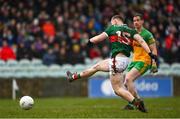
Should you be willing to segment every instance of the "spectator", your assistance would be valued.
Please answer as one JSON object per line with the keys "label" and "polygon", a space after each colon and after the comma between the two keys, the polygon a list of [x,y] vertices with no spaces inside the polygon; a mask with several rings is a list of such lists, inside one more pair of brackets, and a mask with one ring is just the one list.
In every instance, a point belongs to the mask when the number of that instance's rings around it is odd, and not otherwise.
{"label": "spectator", "polygon": [[84,63],[84,58],[81,52],[80,45],[76,44],[74,44],[72,48],[72,52],[69,53],[69,57],[68,57],[70,61],[70,62],[73,66],[75,64],[79,64],[82,63],[80,64]]}
{"label": "spectator", "polygon": [[30,59],[29,52],[28,53],[29,49],[26,48],[23,42],[22,42],[18,44],[17,49],[17,53],[16,51],[17,56],[17,60],[24,59]]}
{"label": "spectator", "polygon": [[[108,49],[106,46],[99,47],[93,48],[88,48],[83,40],[86,40],[100,32],[104,30],[105,26],[108,22],[110,17],[114,14],[121,14],[122,16],[126,16],[128,25],[132,26],[131,22],[130,22],[133,15],[136,11],[143,13],[145,21],[145,27],[153,32],[154,38],[159,40],[161,56],[167,63],[169,58],[164,55],[168,47],[173,50],[168,50],[168,54],[173,54],[179,50],[180,45],[172,45],[170,44],[167,35],[172,32],[176,43],[180,37],[179,30],[179,18],[180,14],[179,10],[180,2],[176,0],[172,0],[168,1],[162,0],[159,1],[155,0],[148,1],[138,0],[108,0],[102,1],[92,0],[91,2],[84,0],[77,1],[71,0],[66,1],[62,2],[52,0],[50,1],[37,0],[25,1],[18,1],[17,4],[12,4],[11,1],[5,0],[7,1],[0,2],[1,6],[0,13],[0,46],[2,43],[2,39],[7,39],[10,48],[16,44],[18,48],[17,53],[17,59],[26,58],[31,59],[37,57],[42,59],[45,53],[46,55],[48,50],[54,48],[54,44],[57,44],[59,48],[55,54],[57,58],[60,54],[57,52],[61,51],[64,58],[64,50],[61,49],[61,43],[66,41],[65,50],[73,49],[74,44],[80,45],[80,49],[83,49],[83,52],[79,52],[82,56],[91,58],[98,57],[106,57],[106,53]],[[21,47],[19,43],[23,42],[25,46]],[[178,58],[176,61],[180,62]]]}
{"label": "spectator", "polygon": [[106,45],[105,44],[102,48],[102,57],[104,58],[108,58],[110,53],[109,52],[110,50],[108,46]]}
{"label": "spectator", "polygon": [[101,57],[101,55],[100,51],[96,45],[95,47],[91,48],[89,52],[89,57],[92,59],[96,58]]}
{"label": "spectator", "polygon": [[52,49],[48,49],[47,53],[44,54],[43,59],[43,64],[48,65],[55,64],[56,62],[56,57]]}
{"label": "spectator", "polygon": [[171,33],[167,36],[166,35],[165,42],[165,56],[163,57],[167,57],[165,59],[166,62],[171,64],[171,63],[175,61],[176,57],[176,51],[178,50],[175,38],[174,39],[174,35],[175,34]]}
{"label": "spectator", "polygon": [[49,20],[47,21],[43,24],[42,29],[45,35],[47,35],[49,37],[54,37],[56,32],[55,29],[55,27],[53,23]]}
{"label": "spectator", "polygon": [[174,41],[175,41],[174,36],[171,32],[170,34],[166,36],[165,41],[165,47],[167,51],[171,51]]}
{"label": "spectator", "polygon": [[69,59],[66,53],[66,49],[67,48],[64,47],[60,48],[60,49],[57,55],[57,64],[61,65],[66,64],[67,64],[69,60],[72,60],[70,59]]}
{"label": "spectator", "polygon": [[0,59],[4,60],[5,61],[10,60],[8,59],[12,59],[15,60],[16,58],[16,56],[12,48],[9,46],[8,45],[7,41],[3,41],[2,46],[0,53]]}

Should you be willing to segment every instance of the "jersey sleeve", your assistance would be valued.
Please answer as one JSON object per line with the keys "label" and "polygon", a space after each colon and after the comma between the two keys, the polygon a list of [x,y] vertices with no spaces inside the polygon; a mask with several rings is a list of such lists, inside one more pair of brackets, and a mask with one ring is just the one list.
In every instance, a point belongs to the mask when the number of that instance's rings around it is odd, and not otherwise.
{"label": "jersey sleeve", "polygon": [[113,25],[112,25],[108,27],[107,27],[104,32],[109,36],[112,32],[113,30]]}
{"label": "jersey sleeve", "polygon": [[130,34],[131,34],[131,38],[134,38],[134,35],[139,33],[136,31],[137,30],[131,29]]}
{"label": "jersey sleeve", "polygon": [[152,34],[153,33],[148,33],[146,36],[147,41],[148,45],[155,43],[155,40]]}
{"label": "jersey sleeve", "polygon": [[135,34],[137,34],[139,33],[135,30],[128,27],[128,28],[125,29],[125,32],[128,32],[130,34],[129,37],[129,38],[133,39]]}

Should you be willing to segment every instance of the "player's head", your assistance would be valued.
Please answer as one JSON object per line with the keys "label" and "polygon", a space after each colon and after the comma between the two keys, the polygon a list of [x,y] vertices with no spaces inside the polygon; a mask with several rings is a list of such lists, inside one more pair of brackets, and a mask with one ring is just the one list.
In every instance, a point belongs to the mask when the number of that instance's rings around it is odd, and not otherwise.
{"label": "player's head", "polygon": [[144,22],[144,20],[142,14],[135,14],[133,17],[133,23],[135,28],[139,28],[142,27],[142,26]]}
{"label": "player's head", "polygon": [[111,19],[111,24],[114,25],[119,25],[123,24],[124,20],[122,16],[118,15],[114,15]]}

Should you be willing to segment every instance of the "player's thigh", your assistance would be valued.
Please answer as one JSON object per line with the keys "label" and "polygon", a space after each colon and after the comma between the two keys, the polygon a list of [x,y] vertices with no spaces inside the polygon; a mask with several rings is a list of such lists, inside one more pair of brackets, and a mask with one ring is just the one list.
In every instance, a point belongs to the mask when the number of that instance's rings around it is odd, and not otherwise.
{"label": "player's thigh", "polygon": [[144,63],[143,67],[139,70],[141,74],[142,75],[148,71],[149,68],[150,70],[150,65],[146,63]]}
{"label": "player's thigh", "polygon": [[121,73],[127,68],[129,62],[129,58],[127,57],[116,57],[115,62],[115,66],[114,63],[114,59],[110,59],[109,62],[109,68],[111,72],[109,73],[113,73],[115,68],[116,70],[116,72]]}
{"label": "player's thigh", "polygon": [[127,80],[129,80],[133,81],[136,80],[137,77],[141,76],[141,72],[137,69],[134,67],[126,74],[125,78],[127,82]]}
{"label": "player's thigh", "polygon": [[106,60],[99,61],[95,66],[98,71],[103,71],[108,72],[109,70],[109,60],[111,59],[104,59]]}
{"label": "player's thigh", "polygon": [[135,66],[135,62],[131,62],[128,66],[126,70],[128,72]]}
{"label": "player's thigh", "polygon": [[133,81],[137,79],[138,77],[142,75],[148,70],[149,66],[149,65],[144,62],[140,61],[136,62],[132,62],[132,64],[133,64],[131,68],[126,75],[126,80],[129,80]]}

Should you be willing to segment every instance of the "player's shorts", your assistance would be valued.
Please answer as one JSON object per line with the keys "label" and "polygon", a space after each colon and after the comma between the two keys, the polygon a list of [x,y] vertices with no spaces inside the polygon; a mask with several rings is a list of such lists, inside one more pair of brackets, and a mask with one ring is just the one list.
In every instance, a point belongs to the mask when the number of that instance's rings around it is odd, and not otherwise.
{"label": "player's shorts", "polygon": [[133,67],[137,69],[141,74],[141,75],[145,73],[145,72],[149,70],[147,69],[150,69],[150,65],[144,62],[140,61],[134,61],[136,62],[131,62],[128,67],[127,69],[128,73]]}
{"label": "player's shorts", "polygon": [[[127,57],[118,57],[118,55],[115,59],[115,62],[116,70],[118,73],[122,73],[127,67],[129,63],[129,58]],[[109,62],[110,76],[114,71],[113,67],[112,69],[113,63],[113,59],[110,59]]]}

